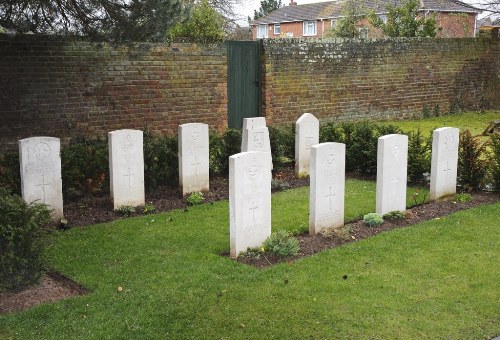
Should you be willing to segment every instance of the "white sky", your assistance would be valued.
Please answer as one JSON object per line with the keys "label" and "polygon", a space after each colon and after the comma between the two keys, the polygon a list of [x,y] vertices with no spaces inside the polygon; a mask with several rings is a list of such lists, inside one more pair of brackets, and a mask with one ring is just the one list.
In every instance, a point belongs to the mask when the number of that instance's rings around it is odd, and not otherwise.
{"label": "white sky", "polygon": [[[253,19],[254,10],[258,10],[260,6],[260,0],[242,0],[241,5],[237,8],[235,12],[239,17],[244,18],[238,23],[245,26],[247,25],[246,19],[249,15]],[[332,1],[330,0],[295,0],[298,5],[310,3]],[[465,3],[472,4],[476,4],[482,0],[461,0]],[[290,0],[282,0],[282,3],[287,7],[290,1]],[[480,18],[485,15],[479,15]]]}

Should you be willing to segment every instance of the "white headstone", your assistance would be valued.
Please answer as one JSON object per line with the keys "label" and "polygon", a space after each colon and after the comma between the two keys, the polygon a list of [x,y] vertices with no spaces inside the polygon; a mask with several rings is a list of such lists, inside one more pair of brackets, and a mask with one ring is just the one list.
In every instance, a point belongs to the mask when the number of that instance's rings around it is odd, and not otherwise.
{"label": "white headstone", "polygon": [[376,193],[376,211],[380,216],[392,211],[399,211],[404,212],[406,208],[407,169],[408,151],[408,136],[397,134],[391,134],[379,138],[377,152],[377,170]]}
{"label": "white headstone", "polygon": [[245,152],[250,151],[258,151],[266,153],[266,155],[270,164],[270,169],[273,169],[271,148],[270,145],[269,131],[267,127],[260,127],[258,128],[251,129],[246,133],[248,134],[247,149]]}
{"label": "white headstone", "polygon": [[309,175],[310,159],[311,147],[319,143],[319,120],[310,113],[305,113],[296,121],[295,130],[295,172],[297,177],[303,177]]}
{"label": "white headstone", "polygon": [[456,194],[456,192],[458,157],[459,135],[459,128],[443,127],[433,131],[431,167],[430,196],[430,200],[435,200],[441,197]]}
{"label": "white headstone", "polygon": [[339,227],[344,225],[344,203],[345,181],[345,144],[339,143],[321,143],[311,147],[310,182],[310,199],[309,230],[310,234],[316,234],[325,229]]}
{"label": "white headstone", "polygon": [[229,158],[229,182],[230,220],[230,257],[235,258],[242,252],[246,251],[248,248],[259,247],[263,242],[271,233],[271,174],[268,159],[265,153],[259,152],[245,152],[234,155]]}
{"label": "white headstone", "polygon": [[23,139],[19,141],[20,166],[21,176],[21,190],[23,199],[28,203],[35,202],[47,204],[49,209],[53,209],[52,216],[55,220],[63,217],[63,205],[60,148],[60,139],[52,137],[33,137],[31,138]]}
{"label": "white headstone", "polygon": [[248,144],[249,136],[248,131],[253,129],[256,128],[261,128],[266,127],[266,121],[264,117],[255,117],[251,118],[244,118],[243,121],[242,135],[241,152],[246,152],[251,150],[248,150]]}
{"label": "white headstone", "polygon": [[114,210],[122,206],[135,206],[144,205],[145,201],[144,178],[143,136],[143,132],[139,130],[124,129],[113,131],[108,133],[109,154],[110,180],[110,189],[113,200]]}
{"label": "white headstone", "polygon": [[183,195],[189,193],[209,190],[209,132],[207,124],[197,123],[181,124],[178,129],[178,149],[179,171],[179,183],[180,189]]}

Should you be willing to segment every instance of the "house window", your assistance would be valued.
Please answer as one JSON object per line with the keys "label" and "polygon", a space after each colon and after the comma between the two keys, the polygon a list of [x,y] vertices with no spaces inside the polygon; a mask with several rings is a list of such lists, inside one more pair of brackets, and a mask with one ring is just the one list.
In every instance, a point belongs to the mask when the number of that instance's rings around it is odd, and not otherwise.
{"label": "house window", "polygon": [[255,36],[259,39],[263,39],[268,37],[267,30],[267,25],[258,25],[257,28],[257,36]]}
{"label": "house window", "polygon": [[337,19],[331,19],[331,28],[332,30],[336,29],[337,23]]}
{"label": "house window", "polygon": [[366,27],[359,27],[358,30],[358,35],[360,39],[367,39],[368,37],[368,28]]}
{"label": "house window", "polygon": [[315,36],[316,34],[316,21],[304,21],[303,24],[303,36]]}
{"label": "house window", "polygon": [[384,24],[387,24],[387,15],[383,14],[379,14],[381,15],[378,15],[379,19],[383,21]]}
{"label": "house window", "polygon": [[275,24],[274,27],[274,35],[280,35],[281,31],[280,26],[280,24]]}

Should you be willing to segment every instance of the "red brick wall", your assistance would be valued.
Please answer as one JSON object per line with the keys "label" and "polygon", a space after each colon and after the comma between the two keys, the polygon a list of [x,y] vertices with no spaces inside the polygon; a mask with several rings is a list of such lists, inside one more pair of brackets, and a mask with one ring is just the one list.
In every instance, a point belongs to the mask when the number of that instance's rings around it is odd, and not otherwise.
{"label": "red brick wall", "polygon": [[437,25],[442,29],[438,32],[437,37],[447,38],[462,37],[474,37],[475,19],[475,14],[459,13],[439,13],[436,15]]}
{"label": "red brick wall", "polygon": [[67,141],[70,137],[80,133],[88,135],[105,137],[108,131],[124,128],[142,129],[147,125],[154,131],[170,134],[176,133],[178,124],[192,122],[205,122],[212,128],[223,129],[227,126],[227,73],[226,50],[224,45],[210,46],[182,45],[175,46],[144,44],[116,48],[108,45],[78,41],[58,41],[53,38],[44,38],[29,36],[11,38],[0,34],[0,140],[1,150],[15,149],[18,139],[40,135],[55,136]]}
{"label": "red brick wall", "polygon": [[[77,134],[105,137],[108,131],[123,128],[143,129],[146,124],[154,131],[170,135],[176,134],[179,123],[206,122],[214,129],[223,130],[227,127],[227,60],[225,47],[221,45],[181,45],[177,46],[142,44],[120,47],[78,41],[64,41],[30,36],[8,37],[0,34],[0,152],[17,149],[17,141],[22,138],[40,135],[60,137],[65,142]],[[294,122],[303,112],[311,112],[320,118],[342,120],[400,118],[420,115],[424,104],[433,109],[437,104],[444,113],[452,106],[474,109],[500,106],[500,51],[498,37],[494,39],[392,39],[366,42],[343,40],[326,42],[303,39],[270,39],[263,42],[263,113],[271,125]]]}
{"label": "red brick wall", "polygon": [[265,60],[264,65],[264,100],[263,113],[271,125],[293,122],[305,112],[313,113],[319,118],[343,120],[398,118],[412,117],[421,115],[424,104],[432,110],[438,104],[442,113],[454,108],[478,109],[498,105],[498,94],[500,90],[498,72],[498,56],[500,51],[498,41],[466,38],[458,39],[402,39],[398,39],[362,42],[354,41],[321,42],[304,39],[280,39],[264,41]]}

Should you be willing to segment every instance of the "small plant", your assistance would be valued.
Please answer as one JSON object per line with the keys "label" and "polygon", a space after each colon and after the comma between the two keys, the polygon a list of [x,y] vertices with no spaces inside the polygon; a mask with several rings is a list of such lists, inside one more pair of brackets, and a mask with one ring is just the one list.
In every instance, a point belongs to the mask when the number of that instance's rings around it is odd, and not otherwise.
{"label": "small plant", "polygon": [[119,215],[128,217],[135,213],[136,210],[135,207],[126,205],[122,205],[115,210]]}
{"label": "small plant", "polygon": [[263,243],[263,247],[265,252],[269,252],[281,257],[292,256],[298,255],[300,248],[298,240],[293,237],[287,231],[279,230],[271,234]]}
{"label": "small plant", "polygon": [[264,252],[263,247],[259,248],[248,248],[246,252],[240,254],[241,257],[243,257],[255,260],[259,260],[263,254]]}
{"label": "small plant", "polygon": [[46,227],[50,221],[50,212],[45,204],[35,203],[27,204],[20,196],[11,194],[7,189],[0,187],[0,291],[6,290],[19,289],[37,282],[45,271],[47,267],[47,259],[45,255],[45,250],[49,240],[49,233]]}
{"label": "small plant", "polygon": [[200,192],[196,192],[190,194],[187,199],[187,203],[191,206],[202,204],[204,200],[203,194]]}
{"label": "small plant", "polygon": [[395,210],[397,211],[392,211],[383,215],[383,219],[390,220],[404,220],[405,218],[405,214],[401,211]]}
{"label": "small plant", "polygon": [[427,104],[423,104],[425,105],[422,108],[422,114],[423,118],[430,118],[431,116],[431,111],[428,105]]}
{"label": "small plant", "polygon": [[470,194],[466,193],[460,193],[456,195],[455,196],[454,201],[458,202],[463,203],[471,201],[472,197]]}
{"label": "small plant", "polygon": [[364,223],[371,227],[373,227],[381,225],[383,222],[384,221],[383,218],[380,214],[376,213],[371,213],[364,215],[363,220]]}
{"label": "small plant", "polygon": [[440,105],[438,104],[437,103],[434,107],[434,115],[435,117],[439,117],[441,114]]}
{"label": "small plant", "polygon": [[151,202],[150,204],[146,203],[143,207],[143,214],[153,214],[156,212],[156,208]]}
{"label": "small plant", "polygon": [[290,188],[290,184],[286,181],[278,179],[272,179],[271,184],[271,189],[275,191],[282,191],[287,189]]}
{"label": "small plant", "polygon": [[411,131],[409,135],[408,146],[408,178],[411,183],[425,183],[426,181],[425,173],[430,171],[431,165],[430,152],[431,140],[424,137],[419,128],[415,132]]}
{"label": "small plant", "polygon": [[[412,198],[414,201],[416,206],[417,206],[426,202],[426,193],[425,193],[421,195],[419,189],[418,189],[412,194]],[[420,198],[422,199],[419,199]]]}
{"label": "small plant", "polygon": [[348,226],[341,226],[343,227],[334,228],[330,228],[323,230],[321,234],[326,237],[335,237],[344,241],[350,240],[351,238],[351,228]]}

